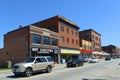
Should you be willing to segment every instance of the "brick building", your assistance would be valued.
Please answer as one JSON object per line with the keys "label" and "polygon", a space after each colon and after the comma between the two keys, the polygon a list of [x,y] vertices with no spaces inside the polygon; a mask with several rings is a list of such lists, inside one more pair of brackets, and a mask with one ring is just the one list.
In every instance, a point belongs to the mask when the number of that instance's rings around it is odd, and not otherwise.
{"label": "brick building", "polygon": [[19,62],[23,61],[25,58],[30,57],[44,55],[51,56],[56,59],[55,60],[58,64],[59,59],[58,55],[59,51],[58,44],[58,33],[42,28],[40,28],[35,26],[29,25],[31,26],[21,27],[20,28],[13,31],[9,32],[8,33],[4,35],[4,48],[0,50],[0,61],[1,65],[6,65],[6,61],[12,61],[13,64]]}
{"label": "brick building", "polygon": [[120,57],[120,48],[119,48],[114,45],[109,45],[107,46],[102,46],[102,50],[110,54],[111,57]]}
{"label": "brick building", "polygon": [[54,59],[56,63],[60,63],[62,59],[63,60],[67,61],[67,60],[79,57],[80,52],[79,47],[79,27],[73,22],[63,17],[59,16],[54,16],[54,17],[46,19],[36,23],[34,23],[28,26],[18,28],[18,29],[11,31],[4,35],[4,48],[2,49],[0,49],[0,61],[1,65],[6,65],[6,61],[12,61],[13,64],[16,63],[23,61],[25,58],[35,56],[52,56]]}
{"label": "brick building", "polygon": [[101,34],[100,34],[92,29],[87,29],[89,30],[80,31],[80,38],[86,40],[86,41],[90,41],[92,44],[92,52],[93,56],[97,57],[98,56],[100,58],[102,58],[102,55],[101,50],[102,52],[101,47]]}
{"label": "brick building", "polygon": [[52,31],[57,32],[58,32],[59,36],[59,40],[58,45],[60,49],[60,55],[61,59],[65,59],[66,61],[70,59],[70,58],[74,58],[79,56],[80,53],[79,48],[79,27],[73,22],[61,16],[57,16],[59,15],[55,16],[51,18],[38,22],[31,24],[38,27],[46,28]]}

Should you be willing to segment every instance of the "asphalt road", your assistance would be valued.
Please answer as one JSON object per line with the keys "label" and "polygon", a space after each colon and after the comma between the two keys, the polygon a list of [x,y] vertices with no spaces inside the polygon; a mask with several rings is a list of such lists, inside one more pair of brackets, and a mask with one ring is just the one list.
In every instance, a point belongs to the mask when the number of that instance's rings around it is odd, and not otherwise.
{"label": "asphalt road", "polygon": [[10,71],[0,72],[0,80],[120,80],[120,65],[117,64],[120,63],[120,59],[113,59],[109,61],[106,61],[102,60],[98,63],[84,63],[86,64],[82,67],[72,68],[66,68],[66,66],[64,65],[62,65],[55,67],[51,73],[43,73],[43,72],[32,75],[34,76],[28,77],[18,77],[14,76],[14,74]]}

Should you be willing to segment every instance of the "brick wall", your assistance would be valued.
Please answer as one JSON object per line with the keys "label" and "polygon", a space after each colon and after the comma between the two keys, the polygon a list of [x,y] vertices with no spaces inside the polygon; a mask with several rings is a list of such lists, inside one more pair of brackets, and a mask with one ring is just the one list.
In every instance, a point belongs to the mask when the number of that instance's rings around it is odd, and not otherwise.
{"label": "brick wall", "polygon": [[28,55],[28,43],[29,39],[28,35],[29,27],[24,27],[26,28],[21,28],[7,33],[7,34],[4,35],[4,47],[2,51],[0,53],[0,58],[3,58],[1,59],[0,59],[0,63],[3,64],[7,62],[5,61],[12,61],[13,63],[17,63],[23,61]]}

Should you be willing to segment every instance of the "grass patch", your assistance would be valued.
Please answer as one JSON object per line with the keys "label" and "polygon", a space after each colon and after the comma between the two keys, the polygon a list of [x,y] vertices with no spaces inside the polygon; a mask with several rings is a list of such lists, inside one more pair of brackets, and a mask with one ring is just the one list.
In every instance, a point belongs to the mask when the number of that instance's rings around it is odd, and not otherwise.
{"label": "grass patch", "polygon": [[10,70],[11,68],[4,67],[0,67],[0,71],[6,70]]}

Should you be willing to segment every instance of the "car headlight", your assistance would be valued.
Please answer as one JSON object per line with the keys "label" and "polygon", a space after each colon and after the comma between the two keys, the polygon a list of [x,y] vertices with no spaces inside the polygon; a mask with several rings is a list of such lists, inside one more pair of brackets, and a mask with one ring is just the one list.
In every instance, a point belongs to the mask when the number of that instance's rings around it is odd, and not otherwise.
{"label": "car headlight", "polygon": [[25,66],[22,66],[20,67],[22,71],[23,70],[25,69]]}

